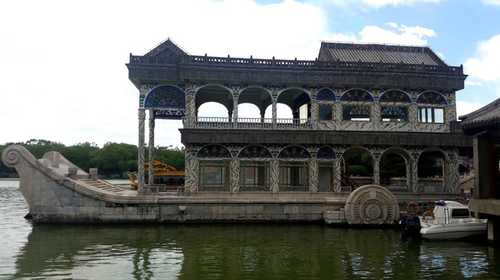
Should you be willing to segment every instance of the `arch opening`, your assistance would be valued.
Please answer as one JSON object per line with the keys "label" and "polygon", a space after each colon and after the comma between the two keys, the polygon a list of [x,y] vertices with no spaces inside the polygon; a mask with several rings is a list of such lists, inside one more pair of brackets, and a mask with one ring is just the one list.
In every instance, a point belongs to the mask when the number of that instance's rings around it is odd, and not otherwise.
{"label": "arch opening", "polygon": [[[199,89],[196,94],[195,98],[196,114],[198,122],[217,123],[221,122],[226,123],[231,121],[233,110],[233,99],[232,94],[230,90],[222,86],[216,85],[208,85]],[[204,108],[199,108],[205,104],[210,104],[209,106],[205,105]],[[220,105],[226,107],[224,111]],[[214,103],[219,104],[219,105],[214,105]]]}
{"label": "arch opening", "polygon": [[342,167],[341,186],[343,190],[352,190],[360,186],[364,185],[373,184],[373,158],[371,154],[368,150],[358,147],[354,147],[356,148],[351,148],[344,152],[342,159]]}
{"label": "arch opening", "polygon": [[418,185],[419,191],[424,192],[444,192],[445,182],[444,178],[446,165],[446,158],[442,151],[424,151],[420,156],[418,160]]}
{"label": "arch opening", "polygon": [[382,155],[380,159],[380,184],[394,191],[407,191],[409,188],[408,174],[409,172],[408,167],[407,157],[401,153],[396,151],[391,151],[389,150]]}
{"label": "arch opening", "polygon": [[[310,114],[311,99],[306,91],[302,89],[296,88],[288,89],[281,92],[278,97],[277,102],[282,103],[287,105],[291,108],[292,112],[292,117],[295,123],[303,124],[309,122]],[[291,120],[280,120],[279,118],[278,123],[287,123]]]}

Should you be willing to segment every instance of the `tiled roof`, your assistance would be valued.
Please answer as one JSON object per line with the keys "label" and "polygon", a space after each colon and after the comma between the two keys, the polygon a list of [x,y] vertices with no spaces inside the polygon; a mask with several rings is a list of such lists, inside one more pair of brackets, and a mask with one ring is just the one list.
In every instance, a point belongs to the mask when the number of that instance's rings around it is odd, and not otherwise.
{"label": "tiled roof", "polygon": [[362,62],[372,63],[397,64],[401,63],[408,64],[441,65],[446,65],[430,48],[426,47],[404,46],[373,44],[334,43],[327,42],[322,42],[319,55],[319,61]]}
{"label": "tiled roof", "polygon": [[466,115],[460,117],[462,126],[466,130],[473,130],[479,128],[483,128],[494,126],[500,126],[500,98],[487,105],[473,112]]}

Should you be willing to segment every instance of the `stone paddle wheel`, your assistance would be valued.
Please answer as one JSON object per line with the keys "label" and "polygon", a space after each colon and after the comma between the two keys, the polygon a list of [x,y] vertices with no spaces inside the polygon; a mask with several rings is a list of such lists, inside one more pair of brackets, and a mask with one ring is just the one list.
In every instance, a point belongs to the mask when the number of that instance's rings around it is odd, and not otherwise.
{"label": "stone paddle wheel", "polygon": [[346,200],[345,209],[345,216],[348,223],[352,225],[371,225],[392,224],[399,219],[399,208],[397,198],[387,189],[378,185],[365,185],[353,191]]}

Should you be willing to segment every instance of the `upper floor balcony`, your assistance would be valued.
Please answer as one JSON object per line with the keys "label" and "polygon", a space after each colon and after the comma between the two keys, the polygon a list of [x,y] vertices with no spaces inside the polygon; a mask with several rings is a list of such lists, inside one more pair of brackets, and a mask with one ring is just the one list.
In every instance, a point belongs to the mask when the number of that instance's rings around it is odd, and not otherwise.
{"label": "upper floor balcony", "polygon": [[151,110],[156,118],[162,118],[173,110],[177,117],[183,119],[184,128],[220,129],[284,129],[325,130],[396,131],[449,132],[456,121],[456,108],[454,91],[446,93],[426,90],[418,91],[407,91],[395,89],[364,89],[356,88],[348,89],[285,87],[281,88],[267,88],[263,86],[233,86],[208,84],[206,85],[190,85],[183,88],[175,85],[162,85],[149,90],[142,95],[141,104],[143,108]]}

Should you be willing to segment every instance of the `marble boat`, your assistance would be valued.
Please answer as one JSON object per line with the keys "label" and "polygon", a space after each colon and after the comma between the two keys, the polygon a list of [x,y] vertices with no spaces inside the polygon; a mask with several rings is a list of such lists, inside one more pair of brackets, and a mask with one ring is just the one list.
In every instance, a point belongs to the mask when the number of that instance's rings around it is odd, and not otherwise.
{"label": "marble boat", "polygon": [[[271,195],[258,193],[202,193],[167,192],[152,194],[142,194],[134,190],[110,183],[96,178],[92,172],[88,173],[74,165],[58,152],[49,152],[37,160],[24,146],[12,145],[3,150],[2,159],[7,166],[15,168],[20,177],[20,189],[28,205],[30,215],[35,223],[160,223],[205,222],[284,222],[326,222],[330,224],[392,224],[399,219],[399,204],[413,198],[402,194],[397,197],[385,188],[377,185],[368,185],[360,187],[350,193],[280,193]],[[434,196],[430,195],[422,199],[431,200]]]}

